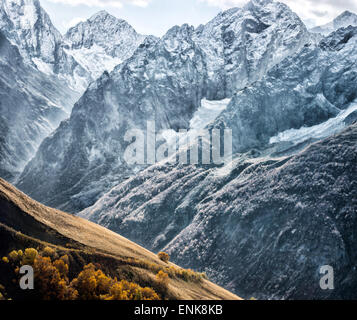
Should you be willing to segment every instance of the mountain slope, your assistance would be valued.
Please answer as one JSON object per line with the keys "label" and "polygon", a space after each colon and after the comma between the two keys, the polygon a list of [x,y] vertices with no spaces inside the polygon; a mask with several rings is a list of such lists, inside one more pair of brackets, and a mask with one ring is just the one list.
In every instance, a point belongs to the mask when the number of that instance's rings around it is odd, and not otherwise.
{"label": "mountain slope", "polygon": [[[228,10],[203,27],[196,29],[187,25],[173,27],[160,39],[148,36],[131,57],[109,74],[105,74],[89,87],[87,91],[75,107],[70,120],[62,125],[53,136],[45,141],[36,157],[25,169],[17,186],[37,200],[56,208],[77,212],[93,204],[103,193],[145,167],[128,165],[123,158],[128,142],[124,141],[124,134],[131,129],[146,130],[147,121],[151,120],[156,122],[156,131],[188,129],[193,116],[200,107],[204,98],[216,100],[230,97],[236,89],[260,78],[276,63],[285,56],[293,53],[310,40],[307,30],[298,17],[287,6],[267,0],[261,1],[253,0],[242,9]],[[56,158],[49,156],[54,153],[58,154]],[[253,75],[255,69],[260,70]]]}
{"label": "mountain slope", "polygon": [[357,26],[357,15],[349,11],[345,11],[337,17],[331,22],[325,25],[316,27],[310,30],[310,32],[317,33],[319,33],[325,36],[326,36],[335,31],[341,28],[345,28],[349,26]]}
{"label": "mountain slope", "polygon": [[0,159],[1,177],[8,179],[13,179],[22,171],[26,164],[34,155],[43,139],[56,129],[60,122],[69,116],[69,113],[74,103],[78,98],[78,94],[71,90],[63,83],[57,79],[46,76],[35,69],[25,64],[17,48],[11,44],[5,36],[0,31],[0,111],[1,123],[0,132],[1,136],[0,147]]}
{"label": "mountain slope", "polygon": [[[69,255],[75,250],[78,258],[82,255],[82,259],[88,259],[88,254],[95,261],[100,258],[110,260],[114,268],[125,264],[130,265],[129,258],[133,261],[141,261],[147,264],[153,264],[159,268],[168,266],[154,254],[118,235],[104,228],[77,217],[46,207],[32,200],[0,178],[0,237],[2,241],[0,256],[6,255],[12,248],[23,249],[24,243],[36,244],[42,247],[47,243],[58,246],[62,250],[66,250]],[[238,297],[206,280],[195,283],[186,282],[180,279],[172,278],[169,284],[169,293],[173,299],[238,299]],[[150,276],[152,272],[144,267],[137,267],[132,269],[133,274],[138,273],[141,277],[146,274]],[[6,280],[6,274],[1,274],[1,280]],[[64,249],[67,243],[71,249]]]}
{"label": "mountain slope", "polygon": [[51,64],[55,63],[56,48],[61,40],[61,35],[57,29],[52,24],[48,15],[42,8],[39,1],[35,0],[23,0],[19,1],[11,0],[5,0],[1,2],[1,29],[17,43],[23,56],[31,63],[32,58],[40,58],[45,62]]}
{"label": "mountain slope", "polygon": [[[135,168],[128,166],[123,157],[125,150],[129,143],[124,141],[126,131],[134,128],[146,130],[147,120],[155,120],[157,130],[172,128],[187,127],[196,105],[199,104],[204,76],[201,72],[203,63],[201,53],[196,48],[190,37],[193,31],[188,25],[174,28],[159,42],[154,38],[147,38],[133,56],[113,71],[111,75],[106,73],[89,87],[84,95],[75,106],[70,119],[61,125],[54,135],[45,141],[35,158],[24,171],[18,185],[21,190],[29,192],[34,183],[39,187],[30,195],[38,200],[42,200],[47,204],[60,209],[77,211],[89,206],[107,189],[121,181],[126,176],[133,174]],[[48,171],[53,178],[51,183],[42,175],[43,169],[49,166],[53,167]],[[178,45],[177,51],[168,51],[172,38]],[[56,158],[49,159],[49,154],[54,153],[58,154]],[[42,182],[46,179],[46,187]]]}
{"label": "mountain slope", "polygon": [[[156,165],[114,188],[92,207],[83,211],[80,215],[98,223],[131,239],[151,250],[164,250],[170,253],[174,261],[183,265],[191,265],[205,272],[223,286],[247,298],[252,297],[267,299],[356,299],[356,288],[355,266],[357,262],[356,248],[357,208],[356,196],[357,190],[357,123],[341,133],[312,145],[295,156],[276,158],[259,157],[257,151],[239,156],[234,160],[232,168],[204,168],[193,166]],[[333,265],[335,273],[335,291],[322,291],[319,286],[320,277],[319,270],[322,265]]]}

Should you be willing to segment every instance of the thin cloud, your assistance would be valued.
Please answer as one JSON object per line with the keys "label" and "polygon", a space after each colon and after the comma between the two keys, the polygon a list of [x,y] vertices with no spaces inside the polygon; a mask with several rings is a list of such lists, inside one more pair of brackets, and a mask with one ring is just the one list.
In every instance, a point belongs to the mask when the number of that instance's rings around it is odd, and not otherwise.
{"label": "thin cloud", "polygon": [[66,29],[68,29],[77,25],[78,23],[83,22],[87,19],[81,17],[77,17],[75,18],[74,18],[67,23],[65,23],[63,24]]}
{"label": "thin cloud", "polygon": [[152,1],[150,0],[47,0],[47,1],[58,4],[63,4],[73,6],[85,5],[91,7],[99,7],[103,8],[110,7],[121,8],[124,4],[128,4],[141,7],[145,7]]}
{"label": "thin cloud", "polygon": [[223,9],[225,9],[233,7],[240,7],[247,3],[249,1],[245,0],[199,0],[200,2],[204,2],[208,4],[209,5],[219,7]]}

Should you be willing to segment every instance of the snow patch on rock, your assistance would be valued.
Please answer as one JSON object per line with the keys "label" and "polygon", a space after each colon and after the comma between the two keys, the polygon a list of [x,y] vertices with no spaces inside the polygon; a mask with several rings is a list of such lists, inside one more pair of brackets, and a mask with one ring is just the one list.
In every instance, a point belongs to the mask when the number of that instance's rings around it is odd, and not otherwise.
{"label": "snow patch on rock", "polygon": [[310,139],[322,139],[333,135],[339,132],[346,126],[345,121],[346,118],[357,110],[357,104],[353,103],[350,107],[340,112],[337,117],[331,119],[321,124],[310,127],[303,127],[299,129],[292,129],[282,132],[275,136],[270,139],[270,144],[278,143],[283,142],[293,142],[295,145]]}

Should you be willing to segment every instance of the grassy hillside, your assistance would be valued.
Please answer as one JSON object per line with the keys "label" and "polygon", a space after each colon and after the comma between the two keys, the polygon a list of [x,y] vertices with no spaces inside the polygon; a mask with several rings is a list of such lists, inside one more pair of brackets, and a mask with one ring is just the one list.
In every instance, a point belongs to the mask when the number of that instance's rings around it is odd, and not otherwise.
{"label": "grassy hillside", "polygon": [[[58,272],[52,267],[60,260],[67,261],[68,269],[66,280],[70,286],[73,279],[79,276],[84,267],[89,264],[107,276],[112,282],[125,280],[143,288],[147,287],[155,291],[161,299],[218,299],[224,299],[231,300],[240,298],[205,279],[203,275],[194,272],[190,270],[185,270],[171,263],[167,263],[159,259],[157,255],[114,233],[100,226],[75,216],[49,208],[29,198],[4,180],[0,179],[0,257],[6,257],[0,263],[0,289],[7,298],[18,299],[31,299],[44,298],[37,293],[19,290],[17,275],[15,269],[21,265],[21,256],[12,259],[10,253],[14,251],[24,253],[27,248],[35,248],[38,255],[36,263],[41,262],[43,258],[52,255],[52,262],[49,257],[46,266]],[[161,271],[168,275],[168,281],[163,284],[158,275]]]}

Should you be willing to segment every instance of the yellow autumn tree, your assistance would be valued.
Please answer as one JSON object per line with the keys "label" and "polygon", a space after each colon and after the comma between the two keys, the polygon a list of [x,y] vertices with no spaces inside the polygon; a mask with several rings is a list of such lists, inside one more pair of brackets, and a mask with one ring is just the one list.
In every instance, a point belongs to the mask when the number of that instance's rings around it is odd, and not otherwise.
{"label": "yellow autumn tree", "polygon": [[[68,279],[62,276],[61,273],[51,261],[50,257],[45,257],[37,256],[34,262],[35,279],[36,283],[36,289],[44,300],[75,300],[78,296],[78,292],[69,285]],[[64,270],[68,269],[64,267]],[[61,264],[61,268],[63,267]]]}
{"label": "yellow autumn tree", "polygon": [[159,252],[158,255],[159,259],[166,263],[168,263],[170,259],[170,257],[167,253],[163,252]]}
{"label": "yellow autumn tree", "polygon": [[109,294],[104,298],[107,300],[161,300],[157,294],[153,289],[149,288],[143,288],[138,285],[134,283],[129,282],[123,279],[122,281],[114,283],[111,288]]}
{"label": "yellow autumn tree", "polygon": [[[70,270],[69,257],[66,255],[54,260],[59,255],[54,249],[47,247],[39,252],[35,249],[29,248],[24,251],[12,251],[8,256],[1,259],[6,263],[11,263],[14,268],[15,275],[19,276],[19,272],[21,265],[31,265],[34,269],[35,282],[34,297],[44,300],[160,300],[159,295],[151,288],[143,288],[135,283],[124,280],[119,281],[108,276],[97,266],[91,263],[85,266],[78,276],[70,282],[69,277]],[[166,273],[160,274],[156,277],[161,280],[162,285],[167,287],[168,277]]]}
{"label": "yellow autumn tree", "polygon": [[72,281],[71,285],[77,290],[79,294],[79,298],[83,300],[96,300],[100,299],[100,296],[108,293],[113,282],[113,280],[105,275],[101,270],[96,270],[96,267],[92,264],[88,264],[90,265],[85,266],[82,272]]}
{"label": "yellow autumn tree", "polygon": [[26,248],[22,258],[22,265],[33,265],[35,260],[38,255],[38,251],[36,249],[32,248]]}

